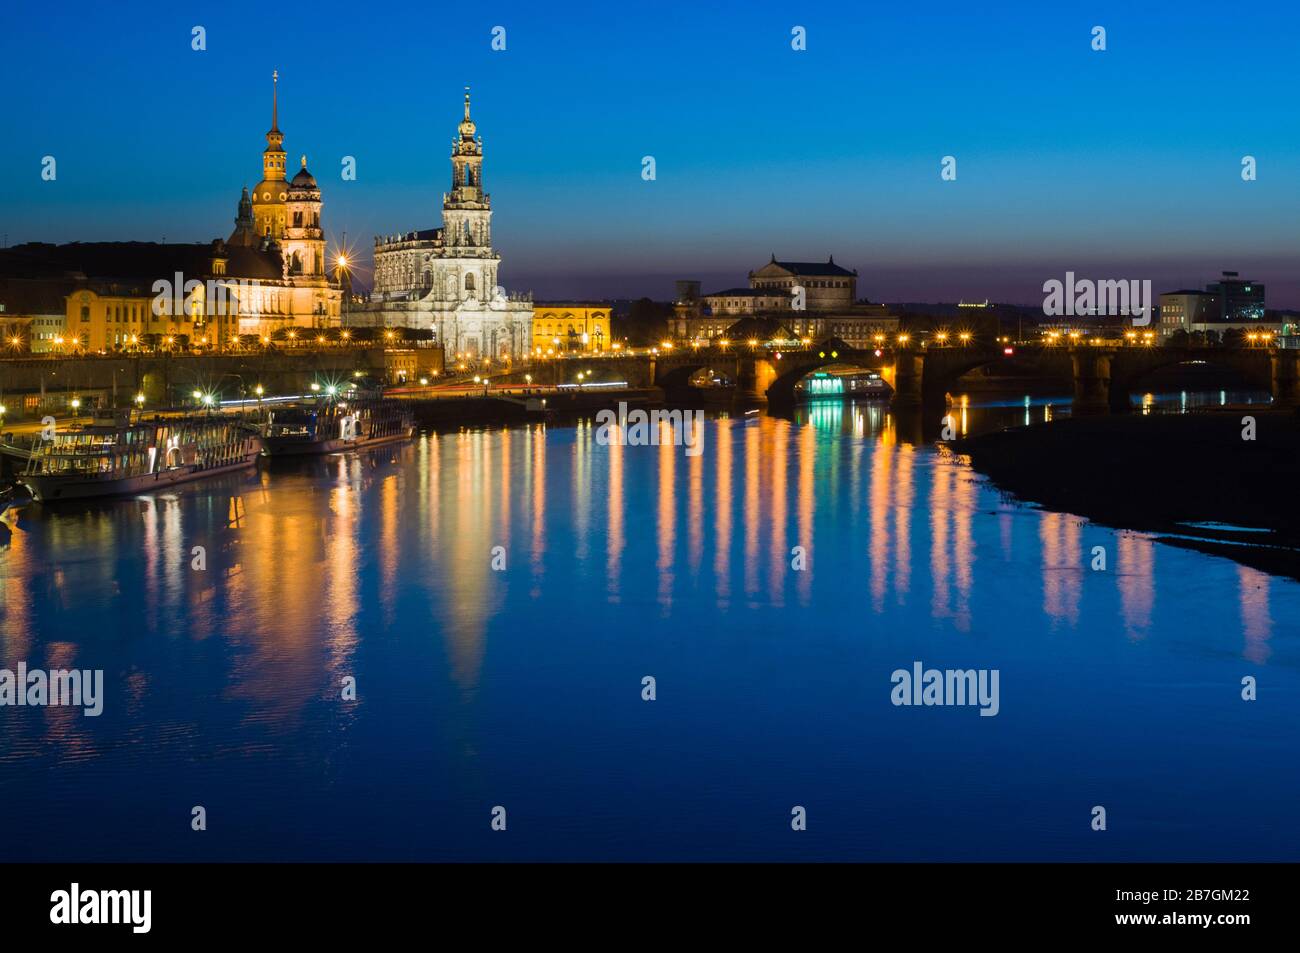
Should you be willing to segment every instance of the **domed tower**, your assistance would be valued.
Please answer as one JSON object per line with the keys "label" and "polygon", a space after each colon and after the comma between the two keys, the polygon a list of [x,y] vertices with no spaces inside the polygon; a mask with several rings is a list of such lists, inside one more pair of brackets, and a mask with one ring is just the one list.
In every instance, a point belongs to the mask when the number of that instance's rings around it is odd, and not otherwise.
{"label": "domed tower", "polygon": [[307,168],[306,155],[301,158],[301,169],[288,184],[285,207],[287,217],[282,246],[287,276],[323,277],[325,273],[325,243],[320,221],[321,193],[316,181]]}
{"label": "domed tower", "polygon": [[484,254],[490,254],[491,244],[490,221],[491,217],[490,198],[484,191],[482,185],[482,166],[483,152],[481,138],[476,136],[476,126],[470,116],[470,96],[467,86],[464,102],[464,119],[459,125],[459,137],[453,141],[452,161],[453,171],[452,190],[443,197],[444,244],[463,254],[474,254],[474,249],[481,249]]}
{"label": "domed tower", "polygon": [[263,179],[257,184],[252,195],[252,202],[255,230],[259,239],[267,237],[278,240],[284,237],[287,218],[286,204],[288,196],[288,185],[286,181],[286,154],[282,147],[284,136],[278,128],[278,70],[273,75],[273,113],[271,129],[266,133],[267,146],[263,154]]}

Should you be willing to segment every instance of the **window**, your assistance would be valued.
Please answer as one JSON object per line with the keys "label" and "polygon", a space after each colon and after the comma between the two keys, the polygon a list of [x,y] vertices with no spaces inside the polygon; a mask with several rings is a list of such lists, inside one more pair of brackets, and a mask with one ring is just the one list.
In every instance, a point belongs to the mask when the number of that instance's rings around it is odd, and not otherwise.
{"label": "window", "polygon": [[90,307],[84,304],[81,308],[81,321],[84,323],[89,323],[90,319]]}

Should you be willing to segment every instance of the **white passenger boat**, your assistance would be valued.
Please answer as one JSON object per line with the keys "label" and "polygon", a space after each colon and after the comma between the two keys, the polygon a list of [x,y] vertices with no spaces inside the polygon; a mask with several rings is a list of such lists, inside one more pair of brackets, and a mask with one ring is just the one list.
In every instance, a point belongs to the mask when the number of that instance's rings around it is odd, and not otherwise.
{"label": "white passenger boat", "polygon": [[237,419],[212,416],[159,417],[132,422],[129,410],[96,417],[92,423],[55,433],[52,439],[37,438],[25,469],[16,482],[27,488],[38,503],[142,493],[210,476],[254,467],[264,445],[257,428]]}

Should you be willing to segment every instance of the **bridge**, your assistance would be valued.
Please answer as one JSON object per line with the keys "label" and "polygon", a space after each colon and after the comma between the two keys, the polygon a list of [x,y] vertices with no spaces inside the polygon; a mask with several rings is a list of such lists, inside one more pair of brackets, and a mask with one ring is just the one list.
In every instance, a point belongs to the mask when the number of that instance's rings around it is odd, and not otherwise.
{"label": "bridge", "polygon": [[[1162,368],[1193,363],[1214,365],[1237,373],[1251,388],[1270,392],[1277,406],[1300,406],[1300,351],[1269,347],[1166,346],[1101,344],[1050,345],[1046,344],[897,346],[879,349],[859,349],[835,339],[786,351],[766,345],[679,346],[637,356],[570,358],[534,365],[530,372],[537,383],[574,381],[577,367],[588,382],[623,380],[630,386],[658,386],[671,398],[683,398],[692,393],[690,381],[697,373],[707,370],[736,382],[737,398],[780,405],[794,402],[796,383],[811,373],[832,365],[846,365],[879,372],[893,390],[892,405],[901,408],[941,405],[965,373],[991,366],[1054,380],[1073,391],[1073,414],[1099,414],[1127,411],[1133,393],[1140,393],[1148,377]],[[522,370],[509,377],[524,379]]]}

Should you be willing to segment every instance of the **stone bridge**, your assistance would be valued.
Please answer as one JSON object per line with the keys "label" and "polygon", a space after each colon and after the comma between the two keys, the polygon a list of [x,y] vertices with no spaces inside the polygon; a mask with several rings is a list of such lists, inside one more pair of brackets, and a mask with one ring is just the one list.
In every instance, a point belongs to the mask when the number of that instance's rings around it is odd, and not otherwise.
{"label": "stone bridge", "polygon": [[691,379],[698,371],[711,370],[736,382],[738,398],[781,405],[793,402],[796,384],[810,373],[831,365],[848,365],[879,372],[893,390],[894,407],[931,406],[943,403],[962,375],[984,367],[1000,365],[1011,371],[1057,380],[1074,392],[1073,414],[1120,412],[1128,410],[1131,395],[1142,390],[1149,376],[1160,369],[1181,364],[1203,363],[1233,370],[1252,387],[1269,392],[1279,406],[1300,406],[1300,350],[1244,347],[1194,347],[1055,345],[890,347],[879,351],[853,348],[838,340],[787,351],[733,344],[726,347],[679,347],[653,355],[554,360],[532,370],[538,384],[574,381],[581,367],[585,380],[595,382],[621,380],[634,387],[660,386],[669,398],[689,396]]}

